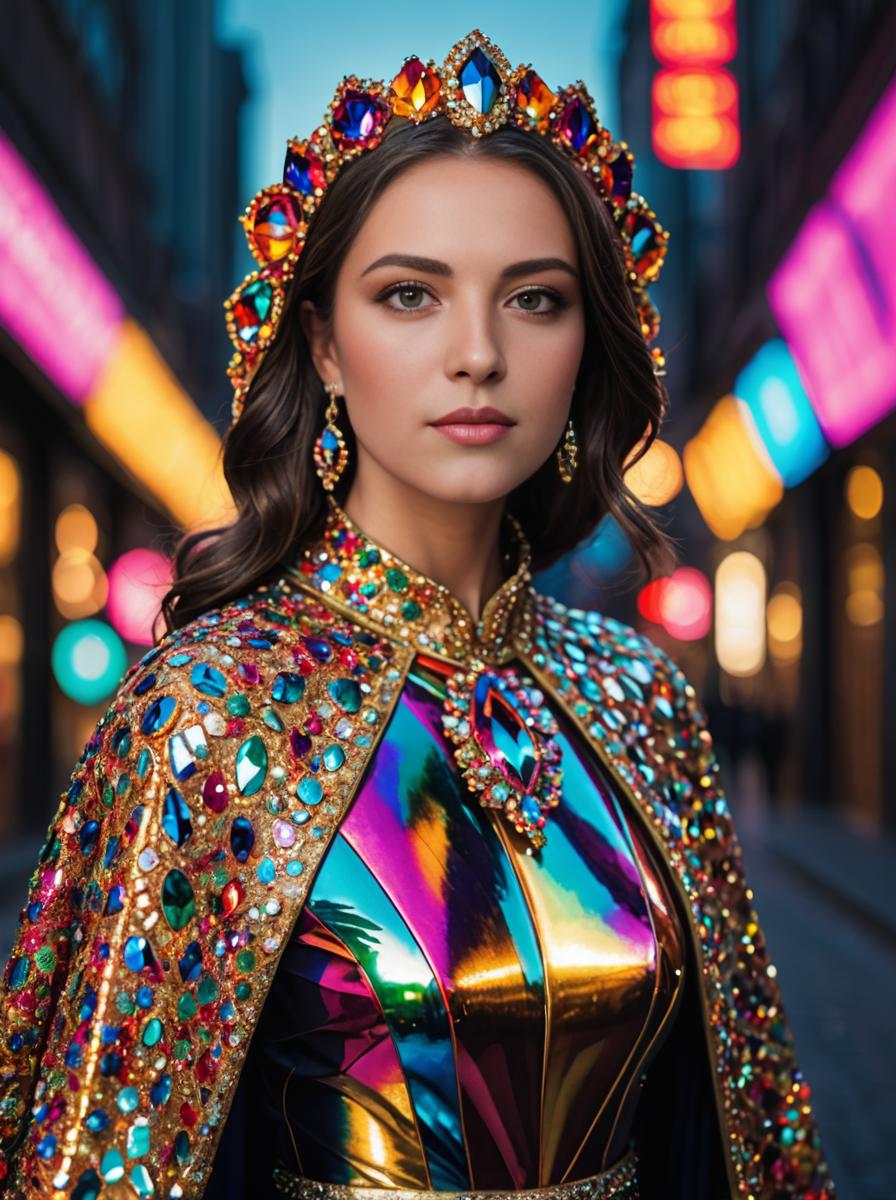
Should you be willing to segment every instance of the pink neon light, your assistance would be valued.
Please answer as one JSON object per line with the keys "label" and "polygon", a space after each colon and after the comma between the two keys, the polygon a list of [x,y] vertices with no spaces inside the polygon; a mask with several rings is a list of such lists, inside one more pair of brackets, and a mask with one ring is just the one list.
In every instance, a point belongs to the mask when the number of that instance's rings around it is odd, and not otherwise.
{"label": "pink neon light", "polygon": [[846,445],[880,420],[896,402],[896,330],[894,316],[874,304],[868,276],[850,231],[839,214],[824,200],[811,211],[788,252],[769,283],[769,300],[779,326],[790,347],[808,395],[827,439],[836,446]]}
{"label": "pink neon light", "polygon": [[667,631],[678,640],[698,640],[709,632],[712,622],[712,588],[705,574],[696,568],[682,567],[674,571],[665,584],[660,594],[659,605],[660,618]]}
{"label": "pink neon light", "polygon": [[5,135],[0,130],[0,321],[41,369],[72,402],[82,404],[115,345],[124,313],[121,301],[67,225],[48,193]]}
{"label": "pink neon light", "polygon": [[768,300],[792,353],[824,433],[832,444],[843,447],[875,424],[896,405],[896,249],[891,232],[891,200],[896,183],[896,81],[890,85],[833,180],[828,196],[811,210],[796,239],[769,282]]}
{"label": "pink neon light", "polygon": [[891,315],[896,309],[896,246],[892,234],[892,205],[896,179],[896,80],[894,80],[868,119],[856,143],[837,172],[830,188],[830,196],[843,212],[847,214],[853,230],[873,268],[877,284],[881,290],[881,299],[889,308]]}
{"label": "pink neon light", "polygon": [[108,569],[109,591],[107,610],[111,623],[122,637],[135,644],[149,646],[154,645],[153,624],[158,617],[161,598],[171,585],[172,573],[170,560],[158,552],[144,548],[136,548],[120,556]]}

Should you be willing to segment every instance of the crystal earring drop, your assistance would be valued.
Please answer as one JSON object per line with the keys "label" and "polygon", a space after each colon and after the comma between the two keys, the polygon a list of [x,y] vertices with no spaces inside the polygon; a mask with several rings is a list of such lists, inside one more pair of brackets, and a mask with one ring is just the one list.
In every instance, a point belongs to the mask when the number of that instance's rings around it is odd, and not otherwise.
{"label": "crystal earring drop", "polygon": [[572,419],[570,416],[567,426],[564,441],[556,453],[560,476],[564,483],[570,483],[577,465],[578,457],[578,446]]}
{"label": "crystal earring drop", "polygon": [[332,491],[348,462],[348,453],[343,434],[336,422],[339,414],[337,402],[338,384],[328,382],[325,387],[329,400],[325,413],[326,424],[314,443],[314,456],[315,468],[325,490]]}

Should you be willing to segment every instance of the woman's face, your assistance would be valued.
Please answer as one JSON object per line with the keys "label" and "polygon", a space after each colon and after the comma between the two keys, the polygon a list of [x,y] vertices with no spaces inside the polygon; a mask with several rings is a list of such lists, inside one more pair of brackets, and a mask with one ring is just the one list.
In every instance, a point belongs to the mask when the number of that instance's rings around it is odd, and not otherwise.
{"label": "woman's face", "polygon": [[[318,371],[325,382],[338,382],[357,442],[359,481],[383,472],[406,487],[448,502],[486,502],[509,494],[552,454],[563,434],[584,346],[584,318],[575,241],[563,209],[548,186],[522,166],[493,160],[440,157],[410,167],[384,191],[364,222],[343,263],[336,284],[332,326],[328,333],[307,306],[302,315]],[[480,410],[486,406],[499,410],[502,428],[440,430],[434,423],[459,408]]]}

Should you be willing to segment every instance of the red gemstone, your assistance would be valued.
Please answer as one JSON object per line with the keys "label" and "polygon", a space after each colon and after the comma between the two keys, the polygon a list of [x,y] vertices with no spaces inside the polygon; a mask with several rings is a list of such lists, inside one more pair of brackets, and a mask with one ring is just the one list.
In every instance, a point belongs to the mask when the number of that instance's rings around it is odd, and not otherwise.
{"label": "red gemstone", "polygon": [[303,223],[301,206],[297,197],[285,191],[270,197],[258,206],[246,228],[253,247],[263,261],[274,262],[283,258],[293,250],[299,230]]}
{"label": "red gemstone", "polygon": [[228,803],[228,796],[225,778],[221,770],[215,770],[207,778],[203,786],[203,799],[205,806],[215,813],[223,812],[226,808]]}
{"label": "red gemstone", "polygon": [[225,887],[222,892],[221,898],[223,915],[226,917],[232,914],[244,899],[244,889],[238,880],[232,879]]}
{"label": "red gemstone", "polygon": [[380,98],[369,93],[350,88],[345,91],[333,110],[331,122],[331,131],[334,142],[341,147],[365,147],[373,144],[390,114],[388,105]]}

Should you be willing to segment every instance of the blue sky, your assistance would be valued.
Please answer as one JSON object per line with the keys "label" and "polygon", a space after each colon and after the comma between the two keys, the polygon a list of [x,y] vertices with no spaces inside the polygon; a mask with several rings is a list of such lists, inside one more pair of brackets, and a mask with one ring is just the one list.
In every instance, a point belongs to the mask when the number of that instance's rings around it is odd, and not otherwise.
{"label": "blue sky", "polygon": [[220,40],[244,47],[250,96],[244,115],[243,200],[247,204],[258,189],[279,180],[288,137],[305,136],[319,123],[338,83],[344,74],[390,80],[410,53],[441,62],[451,45],[476,27],[500,46],[511,63],[530,62],[552,87],[582,79],[595,100],[599,117],[610,129],[617,129],[616,62],[623,46],[619,26],[628,0],[575,0],[553,10],[541,0],[517,0],[484,4],[458,0],[419,11],[419,6],[395,6],[348,0],[332,5],[299,3],[295,0],[219,0],[217,23]]}

